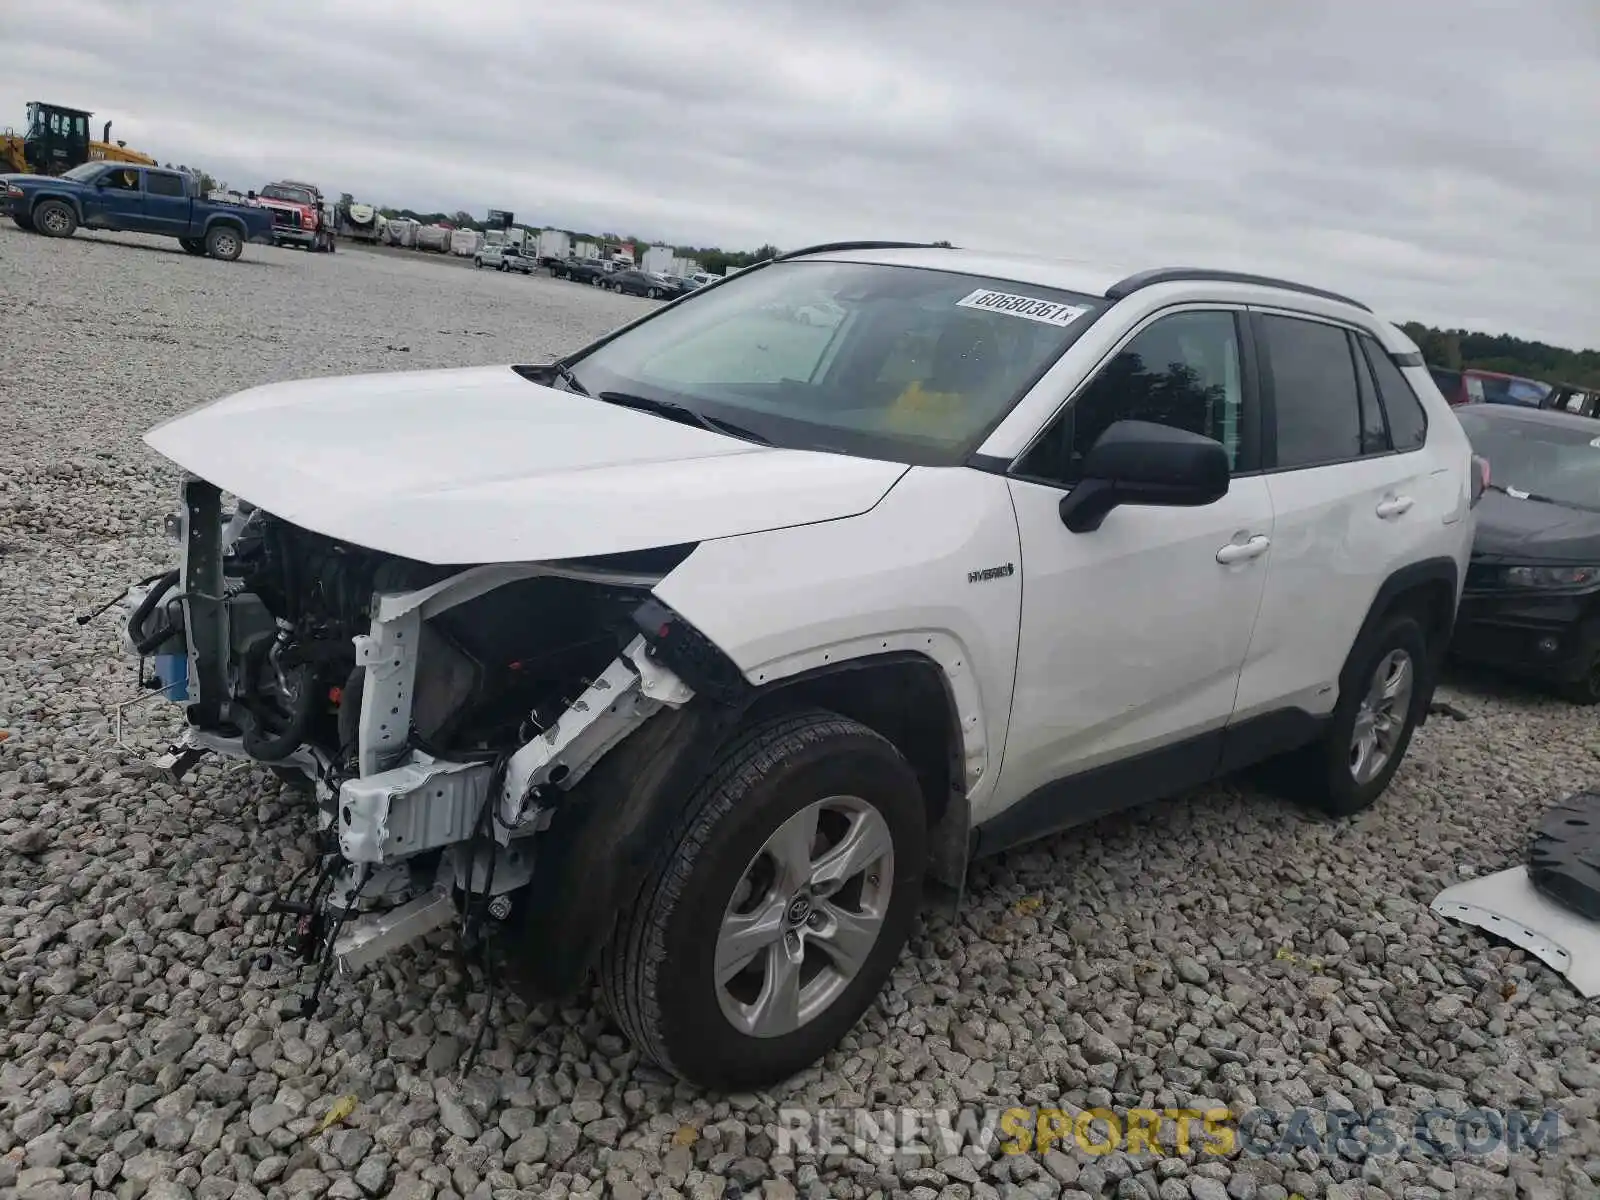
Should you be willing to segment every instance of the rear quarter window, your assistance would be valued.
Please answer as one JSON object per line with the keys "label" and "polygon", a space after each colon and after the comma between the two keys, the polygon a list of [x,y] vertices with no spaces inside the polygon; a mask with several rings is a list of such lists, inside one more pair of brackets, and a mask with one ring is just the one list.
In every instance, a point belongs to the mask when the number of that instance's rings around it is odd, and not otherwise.
{"label": "rear quarter window", "polygon": [[1419,449],[1425,444],[1427,435],[1427,417],[1423,406],[1403,374],[1390,357],[1374,339],[1363,335],[1360,339],[1375,377],[1381,402],[1387,416],[1393,448],[1399,453]]}

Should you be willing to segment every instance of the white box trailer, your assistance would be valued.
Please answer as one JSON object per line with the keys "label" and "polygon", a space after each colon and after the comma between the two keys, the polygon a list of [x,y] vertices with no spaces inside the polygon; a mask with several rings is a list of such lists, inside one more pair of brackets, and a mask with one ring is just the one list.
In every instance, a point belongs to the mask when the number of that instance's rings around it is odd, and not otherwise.
{"label": "white box trailer", "polygon": [[567,232],[553,229],[545,229],[539,232],[537,239],[537,257],[542,260],[560,261],[572,256],[573,250],[571,237]]}
{"label": "white box trailer", "polygon": [[667,246],[653,245],[646,250],[640,263],[640,268],[646,272],[658,274],[672,274],[672,265],[676,256],[673,248]]}
{"label": "white box trailer", "polygon": [[460,257],[473,257],[482,245],[482,236],[478,231],[469,229],[456,229],[451,232],[449,244],[449,254]]}
{"label": "white box trailer", "polygon": [[597,259],[601,257],[599,248],[594,242],[585,240],[577,243],[574,247],[574,256],[584,259]]}
{"label": "white box trailer", "polygon": [[688,278],[701,271],[701,265],[695,260],[684,257],[674,257],[669,273],[684,278]]}

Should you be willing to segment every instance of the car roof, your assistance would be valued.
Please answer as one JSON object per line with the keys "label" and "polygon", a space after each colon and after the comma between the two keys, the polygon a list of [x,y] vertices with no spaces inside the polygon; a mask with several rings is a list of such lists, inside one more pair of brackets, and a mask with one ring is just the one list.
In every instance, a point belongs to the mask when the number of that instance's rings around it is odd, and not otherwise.
{"label": "car roof", "polygon": [[1372,310],[1358,300],[1294,281],[1221,269],[1173,267],[1128,271],[1088,261],[920,245],[885,243],[841,243],[796,251],[781,257],[938,269],[1065,290],[1116,301],[1143,288],[1168,283],[1208,283],[1242,285],[1291,293],[1299,297],[1311,296],[1370,314]]}
{"label": "car roof", "polygon": [[1461,414],[1469,413],[1495,421],[1507,421],[1592,431],[1597,428],[1597,420],[1593,417],[1558,409],[1537,408],[1532,406],[1482,403],[1460,406],[1456,411]]}

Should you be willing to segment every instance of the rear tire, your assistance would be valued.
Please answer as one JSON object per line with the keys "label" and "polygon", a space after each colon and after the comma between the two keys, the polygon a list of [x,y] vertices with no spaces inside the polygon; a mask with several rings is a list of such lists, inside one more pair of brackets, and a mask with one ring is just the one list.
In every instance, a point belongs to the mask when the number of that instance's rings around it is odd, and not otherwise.
{"label": "rear tire", "polygon": [[239,232],[231,226],[219,225],[214,227],[206,234],[204,243],[207,254],[214,258],[224,261],[236,261],[242,253],[243,239]]}
{"label": "rear tire", "polygon": [[204,239],[188,238],[180,238],[179,243],[183,250],[191,255],[203,256],[208,252]]}
{"label": "rear tire", "polygon": [[31,217],[35,228],[46,236],[60,238],[71,237],[78,229],[78,219],[73,209],[63,202],[55,200],[46,200],[35,207]]}
{"label": "rear tire", "polygon": [[1600,704],[1600,655],[1597,655],[1583,678],[1563,684],[1559,689],[1559,694],[1570,703],[1582,706],[1592,706]]}
{"label": "rear tire", "polygon": [[876,999],[908,939],[920,902],[926,850],[926,810],[916,775],[894,746],[869,728],[833,713],[813,711],[762,722],[735,737],[687,805],[602,954],[600,978],[611,1012],[644,1057],[699,1087],[754,1090],[788,1078],[832,1050]]}
{"label": "rear tire", "polygon": [[1403,759],[1416,726],[1428,704],[1429,653],[1422,625],[1410,614],[1393,615],[1358,640],[1340,678],[1340,697],[1321,739],[1271,765],[1274,789],[1292,799],[1303,799],[1331,816],[1350,816],[1369,808],[1384,792]]}

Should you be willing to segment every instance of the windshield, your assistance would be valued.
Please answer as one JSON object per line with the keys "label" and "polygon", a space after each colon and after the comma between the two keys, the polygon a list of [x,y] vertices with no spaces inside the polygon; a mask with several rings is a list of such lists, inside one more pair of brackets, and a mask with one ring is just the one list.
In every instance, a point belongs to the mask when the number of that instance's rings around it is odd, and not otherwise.
{"label": "windshield", "polygon": [[308,206],[314,204],[314,197],[308,190],[280,185],[268,185],[261,190],[260,196],[265,199],[274,199]]}
{"label": "windshield", "polygon": [[964,459],[1105,305],[1104,300],[1032,285],[921,268],[796,260],[752,270],[662,312],[570,364],[582,389],[600,398],[609,391],[666,402],[739,425],[776,446],[833,451],[923,465],[955,465]]}
{"label": "windshield", "polygon": [[78,182],[87,181],[101,172],[104,168],[104,163],[96,161],[81,164],[61,174],[62,179]]}
{"label": "windshield", "polygon": [[1534,499],[1600,513],[1600,426],[1576,427],[1523,419],[1497,420],[1472,412],[1460,412],[1460,420],[1476,452],[1489,461],[1491,486],[1519,499]]}

